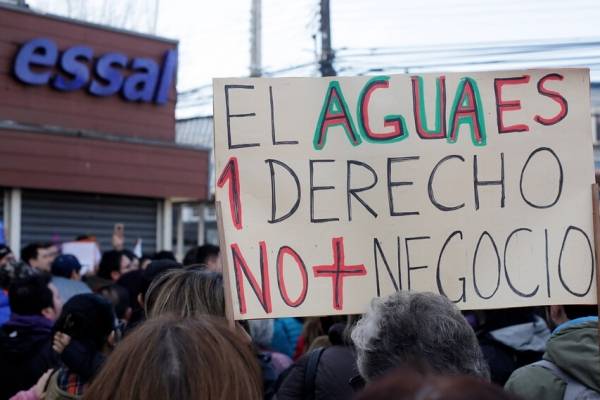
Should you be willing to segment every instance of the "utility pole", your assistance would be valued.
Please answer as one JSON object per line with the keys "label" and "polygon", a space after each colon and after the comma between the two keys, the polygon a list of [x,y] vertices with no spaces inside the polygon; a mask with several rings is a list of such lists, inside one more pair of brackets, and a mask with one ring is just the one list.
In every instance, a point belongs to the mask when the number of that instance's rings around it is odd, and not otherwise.
{"label": "utility pole", "polygon": [[262,75],[262,64],[261,57],[262,39],[261,41],[262,34],[261,7],[262,9],[261,0],[252,0],[251,15],[251,55],[250,76],[254,77],[258,77]]}
{"label": "utility pole", "polygon": [[160,4],[160,0],[155,0],[154,7],[154,12],[152,28],[152,33],[155,35],[159,34],[158,33],[158,23]]}
{"label": "utility pole", "polygon": [[321,44],[321,54],[319,62],[320,66],[320,71],[322,76],[335,76],[336,72],[333,66],[334,53],[331,47],[331,38],[330,15],[330,0],[320,0],[320,22]]}

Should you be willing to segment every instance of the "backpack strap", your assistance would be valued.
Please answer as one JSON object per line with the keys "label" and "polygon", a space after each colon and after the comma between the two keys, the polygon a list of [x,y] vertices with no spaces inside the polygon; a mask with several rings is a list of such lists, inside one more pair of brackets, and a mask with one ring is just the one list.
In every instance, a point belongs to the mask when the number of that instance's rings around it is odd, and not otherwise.
{"label": "backpack strap", "polygon": [[580,382],[576,380],[561,369],[554,363],[550,361],[546,360],[541,360],[531,365],[538,366],[547,370],[553,374],[553,375],[566,383],[566,387],[565,392],[563,398],[565,400],[572,400],[580,398],[581,395],[587,391],[592,391],[588,387],[584,385]]}
{"label": "backpack strap", "polygon": [[310,400],[314,400],[315,398],[316,378],[318,366],[321,357],[326,348],[322,347],[314,350],[309,353],[308,358],[305,369],[304,379],[305,395],[306,393],[305,399]]}

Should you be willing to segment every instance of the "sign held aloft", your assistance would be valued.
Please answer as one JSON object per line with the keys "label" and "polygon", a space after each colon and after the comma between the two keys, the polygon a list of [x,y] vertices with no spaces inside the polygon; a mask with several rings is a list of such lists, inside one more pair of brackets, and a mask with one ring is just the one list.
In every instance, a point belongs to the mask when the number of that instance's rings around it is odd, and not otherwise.
{"label": "sign held aloft", "polygon": [[589,103],[589,71],[580,69],[514,71],[365,77],[253,79],[214,79],[214,112],[217,196],[223,207],[223,233],[235,319],[363,312],[371,299],[398,290],[432,291],[445,295],[463,309],[477,309],[554,304],[596,303],[591,188],[594,178]]}

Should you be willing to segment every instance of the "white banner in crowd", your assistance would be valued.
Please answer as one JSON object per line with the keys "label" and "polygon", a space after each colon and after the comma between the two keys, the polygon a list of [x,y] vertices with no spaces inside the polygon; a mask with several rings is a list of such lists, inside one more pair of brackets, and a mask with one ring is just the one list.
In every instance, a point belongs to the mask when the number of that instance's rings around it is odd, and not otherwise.
{"label": "white banner in crowd", "polygon": [[582,69],[537,70],[359,77],[255,79],[214,79],[214,111],[217,199],[222,205],[224,238],[235,319],[362,313],[372,298],[401,290],[429,291],[445,295],[463,309],[473,309],[596,302],[591,193],[594,176],[589,101],[589,71]]}

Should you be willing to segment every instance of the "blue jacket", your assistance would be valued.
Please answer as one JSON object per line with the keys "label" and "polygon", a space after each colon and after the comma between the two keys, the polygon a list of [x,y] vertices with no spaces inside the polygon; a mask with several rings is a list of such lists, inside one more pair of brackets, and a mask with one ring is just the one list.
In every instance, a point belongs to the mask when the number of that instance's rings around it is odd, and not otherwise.
{"label": "blue jacket", "polygon": [[274,320],[274,331],[271,343],[271,348],[276,351],[287,355],[293,357],[298,339],[302,332],[303,326],[302,322],[295,318],[280,318]]}
{"label": "blue jacket", "polygon": [[4,325],[10,318],[11,311],[10,309],[8,296],[6,294],[1,288],[0,291],[0,326]]}

